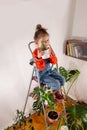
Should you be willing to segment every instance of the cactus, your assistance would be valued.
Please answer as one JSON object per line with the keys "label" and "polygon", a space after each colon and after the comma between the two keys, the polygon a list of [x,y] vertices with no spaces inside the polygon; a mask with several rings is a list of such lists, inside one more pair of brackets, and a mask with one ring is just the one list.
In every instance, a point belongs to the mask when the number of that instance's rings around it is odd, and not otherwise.
{"label": "cactus", "polygon": [[41,49],[42,51],[47,50],[47,49],[43,41],[41,41]]}
{"label": "cactus", "polygon": [[40,40],[38,45],[39,45],[40,52],[41,51],[47,50],[46,45],[45,47],[44,41]]}

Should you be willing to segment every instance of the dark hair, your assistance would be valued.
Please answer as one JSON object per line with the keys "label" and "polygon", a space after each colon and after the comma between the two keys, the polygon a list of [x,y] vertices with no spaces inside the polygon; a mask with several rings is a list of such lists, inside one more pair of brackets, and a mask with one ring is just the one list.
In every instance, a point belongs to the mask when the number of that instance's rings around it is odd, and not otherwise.
{"label": "dark hair", "polygon": [[48,33],[46,28],[45,28],[41,26],[43,25],[39,24],[37,25],[36,26],[36,30],[34,36],[34,40],[35,40],[42,36],[48,35],[49,37],[49,33]]}

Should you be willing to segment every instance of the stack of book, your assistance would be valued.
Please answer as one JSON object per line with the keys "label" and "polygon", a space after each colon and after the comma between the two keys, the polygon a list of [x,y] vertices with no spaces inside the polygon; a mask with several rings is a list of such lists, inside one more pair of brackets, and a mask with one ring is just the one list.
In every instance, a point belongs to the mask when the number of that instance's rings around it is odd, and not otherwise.
{"label": "stack of book", "polygon": [[81,40],[73,39],[69,39],[71,40],[67,40],[66,45],[66,55],[74,57],[81,59],[87,60],[87,40]]}

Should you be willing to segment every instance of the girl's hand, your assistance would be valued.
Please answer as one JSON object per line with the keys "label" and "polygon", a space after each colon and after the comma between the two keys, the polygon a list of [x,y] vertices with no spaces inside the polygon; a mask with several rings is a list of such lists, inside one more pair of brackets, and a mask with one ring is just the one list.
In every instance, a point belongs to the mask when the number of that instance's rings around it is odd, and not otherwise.
{"label": "girl's hand", "polygon": [[44,51],[42,51],[38,50],[38,58],[42,58],[43,54],[44,56]]}
{"label": "girl's hand", "polygon": [[49,48],[49,53],[51,56],[52,51],[50,47]]}

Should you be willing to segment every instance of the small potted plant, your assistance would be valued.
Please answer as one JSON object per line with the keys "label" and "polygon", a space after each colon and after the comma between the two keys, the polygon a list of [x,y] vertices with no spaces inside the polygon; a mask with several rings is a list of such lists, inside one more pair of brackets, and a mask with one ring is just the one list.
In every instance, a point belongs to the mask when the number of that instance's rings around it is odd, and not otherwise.
{"label": "small potted plant", "polygon": [[44,55],[41,57],[44,59],[49,58],[50,54],[49,49],[49,47],[46,47],[44,43],[44,41],[40,40],[39,43],[39,51],[44,51]]}
{"label": "small potted plant", "polygon": [[45,47],[44,40],[43,42],[41,38],[40,40],[39,43],[38,47],[39,46],[40,51],[44,51],[47,50],[46,45]]}

